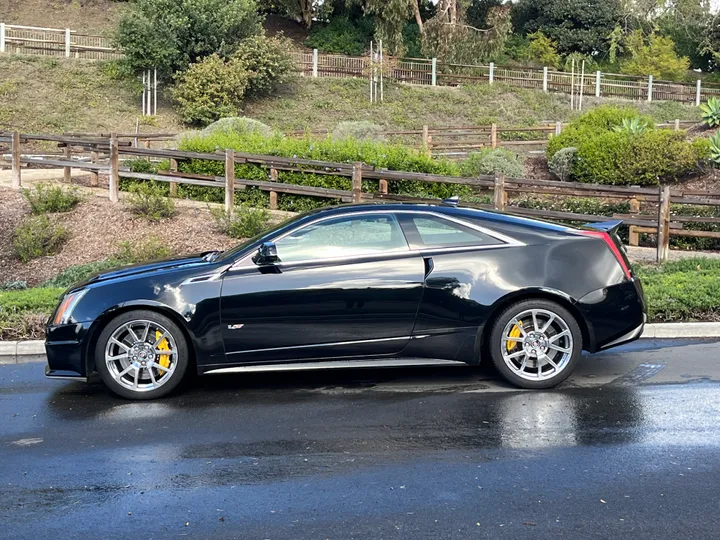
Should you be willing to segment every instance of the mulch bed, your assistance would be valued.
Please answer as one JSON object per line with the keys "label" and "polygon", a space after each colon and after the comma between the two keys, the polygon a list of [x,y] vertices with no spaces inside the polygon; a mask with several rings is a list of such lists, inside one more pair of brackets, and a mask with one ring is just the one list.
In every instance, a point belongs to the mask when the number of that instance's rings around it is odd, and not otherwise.
{"label": "mulch bed", "polygon": [[141,242],[150,238],[158,238],[177,255],[181,255],[216,249],[227,249],[241,242],[216,231],[213,219],[206,207],[177,206],[177,214],[172,218],[153,223],[130,212],[123,203],[113,204],[101,197],[91,196],[71,212],[51,215],[51,219],[64,225],[70,231],[70,237],[59,253],[22,263],[15,257],[12,247],[12,232],[30,212],[29,207],[23,197],[18,193],[6,188],[0,188],[0,282],[23,280],[33,287],[53,277],[70,266],[106,259],[117,252],[119,243],[123,241]]}

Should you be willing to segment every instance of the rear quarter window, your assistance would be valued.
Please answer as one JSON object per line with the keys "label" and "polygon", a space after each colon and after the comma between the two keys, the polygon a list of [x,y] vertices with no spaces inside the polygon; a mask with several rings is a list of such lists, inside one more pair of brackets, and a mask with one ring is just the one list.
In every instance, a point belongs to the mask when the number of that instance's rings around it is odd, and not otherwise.
{"label": "rear quarter window", "polygon": [[449,220],[432,216],[418,216],[410,217],[412,228],[416,231],[417,243],[426,247],[455,247],[479,245],[489,245],[503,243],[498,240],[477,230]]}

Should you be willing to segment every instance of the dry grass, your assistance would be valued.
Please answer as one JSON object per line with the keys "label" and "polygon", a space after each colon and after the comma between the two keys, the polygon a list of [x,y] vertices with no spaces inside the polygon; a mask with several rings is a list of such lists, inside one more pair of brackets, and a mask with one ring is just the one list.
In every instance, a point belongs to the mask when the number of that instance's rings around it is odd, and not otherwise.
{"label": "dry grass", "polygon": [[113,27],[125,3],[109,0],[1,0],[0,5],[0,21],[10,24],[56,28],[67,28],[92,34],[100,34]]}

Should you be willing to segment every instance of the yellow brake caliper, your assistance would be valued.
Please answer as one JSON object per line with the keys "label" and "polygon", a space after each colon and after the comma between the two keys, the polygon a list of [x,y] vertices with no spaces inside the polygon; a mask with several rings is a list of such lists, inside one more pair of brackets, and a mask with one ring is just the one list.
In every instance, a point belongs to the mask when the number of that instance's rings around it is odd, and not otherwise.
{"label": "yellow brake caliper", "polygon": [[[158,364],[164,368],[169,368],[170,364],[170,355],[160,355],[159,359]],[[169,344],[166,338],[163,338],[158,345],[156,349],[163,351],[169,351],[170,349]],[[162,333],[160,331],[156,331],[155,337],[156,341],[162,337]]]}
{"label": "yellow brake caliper", "polygon": [[[513,326],[508,336],[512,338],[519,338],[522,334],[521,329],[522,325],[522,321],[519,321],[520,326],[516,325]],[[515,349],[518,343],[519,342],[513,341],[507,341],[506,346],[508,352],[509,352]]]}

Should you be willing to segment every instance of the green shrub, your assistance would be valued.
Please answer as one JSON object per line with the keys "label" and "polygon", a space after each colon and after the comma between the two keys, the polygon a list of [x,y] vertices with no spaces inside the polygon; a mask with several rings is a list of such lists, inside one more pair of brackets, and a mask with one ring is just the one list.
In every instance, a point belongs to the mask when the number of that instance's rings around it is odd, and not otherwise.
{"label": "green shrub", "polygon": [[126,61],[134,73],[145,69],[158,68],[161,77],[168,78],[178,71],[184,71],[189,65],[215,53],[224,58],[229,57],[243,40],[261,32],[261,22],[256,3],[251,0],[134,0],[124,12],[118,24],[115,39],[122,50]]}
{"label": "green shrub", "polygon": [[34,185],[34,189],[22,189],[23,197],[28,201],[33,214],[39,214],[61,212],[67,212],[71,210],[85,198],[77,187],[65,188],[61,186],[42,183]]}
{"label": "green shrub", "polygon": [[12,240],[14,252],[20,261],[24,263],[32,259],[56,253],[68,237],[68,231],[62,226],[53,224],[45,214],[28,218],[21,223],[14,231]]}
{"label": "green shrub", "polygon": [[292,42],[281,34],[273,37],[269,37],[262,34],[247,38],[241,42],[233,57],[244,67],[248,74],[248,82],[245,94],[251,97],[256,97],[270,94],[277,86],[287,81],[293,70],[293,61],[289,53],[293,46]]}
{"label": "green shrub", "polygon": [[[706,151],[709,155],[710,160],[716,165],[720,165],[720,132],[719,132],[704,140],[708,142],[706,143],[707,149]],[[700,148],[700,142],[696,145]]]}
{"label": "green shrub", "polygon": [[629,213],[630,207],[630,203],[626,201],[622,202],[608,202],[600,199],[585,197],[567,197],[557,198],[546,196],[537,196],[529,195],[513,200],[512,205],[524,208],[540,209],[592,215],[609,216],[615,213]]}
{"label": "green shrub", "polygon": [[549,171],[561,181],[570,181],[572,174],[572,170],[577,152],[577,148],[573,147],[565,147],[556,152],[548,162]]}
{"label": "green shrub", "polygon": [[468,177],[475,177],[481,175],[485,175],[504,174],[505,176],[517,178],[522,177],[524,173],[523,165],[519,162],[516,154],[506,149],[500,148],[494,149],[488,148],[484,148],[476,152],[471,153],[460,165],[462,175]]}
{"label": "green shrub", "polygon": [[648,304],[648,313],[650,321],[709,320],[720,320],[720,260],[703,258],[696,258],[666,263],[661,265],[637,265],[633,268],[642,280]]}
{"label": "green shrub", "polygon": [[225,116],[237,116],[241,110],[245,92],[250,80],[250,74],[240,60],[232,59],[227,61],[214,54],[190,66],[187,71],[178,73],[175,78],[176,84],[172,91],[172,97],[176,102],[179,113],[184,123],[198,125],[207,125]]}
{"label": "green shrub", "polygon": [[28,285],[26,281],[22,280],[6,280],[0,284],[0,291],[21,290],[27,289]]}
{"label": "green shrub", "polygon": [[273,136],[273,129],[262,122],[246,117],[227,117],[217,120],[202,130],[203,134],[211,134],[218,131],[222,132],[229,131],[241,134],[248,133],[255,133],[267,137]]}
{"label": "green shrub", "polygon": [[265,209],[259,209],[244,205],[238,205],[233,212],[229,213],[223,209],[215,208],[210,209],[211,214],[215,220],[216,226],[218,230],[231,237],[241,239],[250,238],[262,232],[268,228],[270,215]]}
{"label": "green shrub", "polygon": [[656,79],[671,80],[682,80],[690,67],[689,60],[685,57],[678,57],[675,48],[675,44],[671,38],[654,34],[645,36],[641,30],[635,30],[625,38],[625,50],[629,58],[621,63],[621,72],[625,74],[646,76],[653,75]]}
{"label": "green shrub", "polygon": [[118,248],[112,258],[122,264],[133,264],[142,263],[170,258],[173,254],[172,249],[164,242],[158,238],[152,236],[139,241],[123,241],[118,244]]}
{"label": "green shrub", "polygon": [[84,281],[92,276],[101,272],[115,268],[123,264],[116,259],[107,259],[105,260],[70,266],[51,279],[45,281],[41,287],[67,288],[76,283]]}
{"label": "green shrub", "polygon": [[573,171],[574,178],[582,182],[610,184],[656,185],[662,182],[675,181],[698,169],[700,157],[695,146],[685,140],[685,133],[668,130],[652,130],[638,135],[613,132],[602,133],[579,144]]}
{"label": "green shrub", "polygon": [[160,187],[146,182],[132,185],[129,189],[129,195],[127,199],[127,205],[132,212],[151,221],[158,221],[164,218],[169,218],[175,215],[176,210],[174,201],[165,195],[165,191]]}
{"label": "green shrub", "polygon": [[62,288],[31,288],[23,290],[0,292],[0,312],[8,313],[27,312],[25,311],[45,312],[49,313],[57,306],[59,299],[65,289]]}
{"label": "green shrub", "polygon": [[720,99],[715,97],[710,97],[706,103],[699,105],[702,113],[702,120],[704,124],[711,128],[716,127],[720,125]]}
{"label": "green shrub", "polygon": [[337,124],[333,130],[331,136],[335,139],[355,138],[361,140],[367,140],[379,142],[386,142],[385,129],[381,126],[368,121],[345,121]]}
{"label": "green shrub", "polygon": [[371,18],[362,18],[356,25],[346,17],[333,17],[328,24],[317,23],[313,24],[309,37],[305,42],[306,47],[315,48],[322,52],[331,53],[339,53],[353,55],[362,55],[367,47],[375,31]]}
{"label": "green shrub", "polygon": [[528,56],[527,60],[542,66],[552,67],[556,69],[560,66],[561,58],[557,51],[557,44],[540,31],[527,35],[530,41],[527,51]]}

